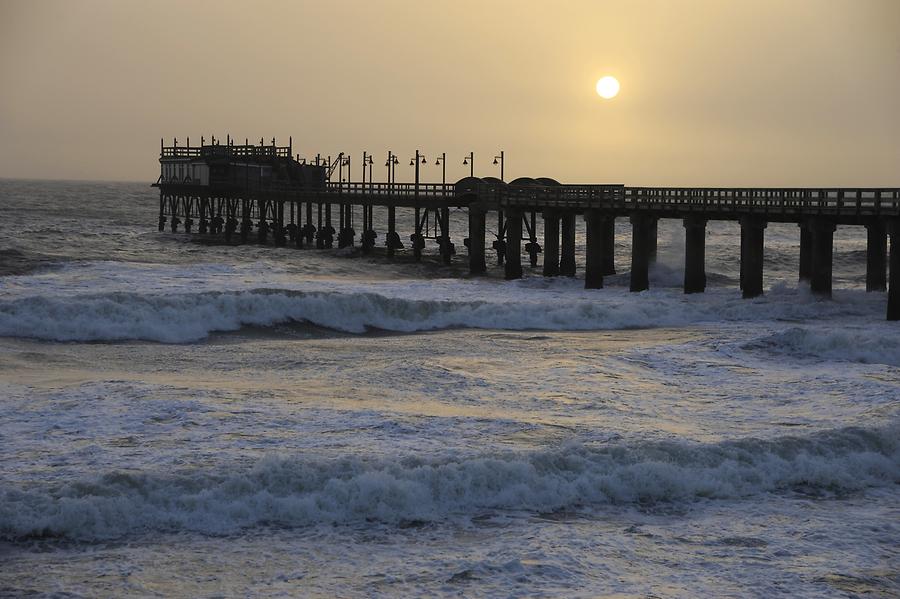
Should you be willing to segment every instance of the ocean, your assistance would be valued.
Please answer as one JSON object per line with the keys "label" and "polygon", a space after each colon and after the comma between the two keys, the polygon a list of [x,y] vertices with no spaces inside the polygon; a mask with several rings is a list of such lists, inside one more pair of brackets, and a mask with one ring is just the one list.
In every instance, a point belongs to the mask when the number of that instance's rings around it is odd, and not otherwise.
{"label": "ocean", "polygon": [[[865,293],[865,229],[840,226],[835,235],[834,298],[818,299],[798,282],[798,226],[772,223],[766,228],[765,296],[743,301],[739,289],[739,229],[737,223],[710,222],[707,232],[708,289],[704,294],[682,294],[684,228],[676,221],[659,222],[659,255],[648,292],[629,294],[630,225],[617,221],[616,275],[605,278],[605,289],[584,291],[582,278],[545,278],[524,259],[526,278],[508,283],[490,255],[488,277],[470,278],[466,268],[464,211],[453,211],[451,233],[459,253],[450,267],[442,266],[431,241],[420,264],[407,251],[390,261],[382,253],[220,244],[195,235],[157,231],[157,193],[147,184],[0,180],[0,597],[400,597],[404,596],[573,597],[900,597],[900,323],[885,322],[885,293]],[[399,210],[401,237],[408,238],[412,216]],[[379,248],[383,248],[385,215],[376,209]],[[583,264],[583,221],[578,221],[578,257]]]}

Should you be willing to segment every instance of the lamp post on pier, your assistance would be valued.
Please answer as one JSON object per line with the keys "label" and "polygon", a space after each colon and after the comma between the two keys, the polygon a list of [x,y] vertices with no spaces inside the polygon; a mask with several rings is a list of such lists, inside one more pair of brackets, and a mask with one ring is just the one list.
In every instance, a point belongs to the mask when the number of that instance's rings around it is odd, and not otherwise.
{"label": "lamp post on pier", "polygon": [[[374,246],[375,234],[372,223],[373,217],[372,205],[363,203],[362,207],[363,213],[363,229],[361,239],[361,243],[363,252],[368,253]],[[371,189],[374,187],[372,183],[372,171],[373,159],[371,155],[364,151],[362,161],[362,182],[361,197],[365,198],[366,191],[367,171],[368,169],[368,181]]]}
{"label": "lamp post on pier", "polygon": [[372,169],[373,159],[371,155],[364,151],[362,161],[362,176],[363,190],[365,190],[365,184],[367,181],[367,168],[368,170],[368,181],[371,185],[372,181]]}
{"label": "lamp post on pier", "polygon": [[442,185],[446,186],[446,154],[444,151],[441,156],[436,159],[435,164],[436,165],[442,166]]}
{"label": "lamp post on pier", "polygon": [[[386,239],[387,257],[393,257],[396,249],[401,249],[403,246],[396,231],[396,209],[394,205],[389,204],[388,209],[388,231]],[[399,162],[397,157],[392,151],[388,151],[388,157],[386,162],[388,182],[388,195],[392,195],[393,185],[395,181],[395,172],[396,166]]]}
{"label": "lamp post on pier", "polygon": [[[439,239],[440,249],[443,263],[447,265],[451,264],[451,257],[455,250],[450,240],[449,223],[449,207],[445,206],[440,209],[440,219],[441,235]],[[442,186],[441,193],[445,198],[447,194],[446,183],[446,152],[436,159],[435,164],[442,166]]]}
{"label": "lamp post on pier", "polygon": [[[340,207],[340,218],[339,247],[344,247],[353,246],[355,234],[352,224],[352,201],[344,201]],[[343,167],[347,166],[346,173],[347,190],[349,194],[350,187],[351,171],[351,155],[342,153],[338,155],[339,167],[339,193],[343,188],[343,184],[345,181],[343,173]]]}
{"label": "lamp post on pier", "polygon": [[415,206],[414,210],[415,218],[415,231],[411,236],[411,241],[413,245],[414,257],[417,261],[421,259],[422,251],[424,247],[424,239],[422,232],[424,221],[421,217],[421,209],[419,205],[420,165],[427,163],[425,156],[416,150],[415,157],[411,159],[410,165],[415,167],[415,179],[414,196]]}
{"label": "lamp post on pier", "polygon": [[[506,237],[506,229],[504,221],[504,214],[503,210],[498,208],[498,242],[503,244]],[[499,155],[495,155],[493,162],[494,166],[499,164],[500,168],[500,180],[504,181],[505,154],[502,149]],[[501,252],[498,248],[498,264],[502,266],[505,256],[505,249]]]}
{"label": "lamp post on pier", "polygon": [[427,162],[424,154],[421,154],[419,150],[416,150],[415,157],[410,159],[410,166],[415,166],[415,195],[418,196],[418,191],[420,179],[420,164],[426,164]]}
{"label": "lamp post on pier", "polygon": [[340,152],[337,157],[336,161],[338,165],[339,175],[339,183],[343,183],[343,167],[345,163],[344,157],[344,153]]}
{"label": "lamp post on pier", "polygon": [[474,177],[474,152],[470,152],[463,160],[463,165],[470,165],[470,177]]}
{"label": "lamp post on pier", "polygon": [[385,164],[387,168],[388,183],[392,186],[395,181],[395,170],[396,166],[399,162],[398,157],[389,150],[388,153],[388,158]]}

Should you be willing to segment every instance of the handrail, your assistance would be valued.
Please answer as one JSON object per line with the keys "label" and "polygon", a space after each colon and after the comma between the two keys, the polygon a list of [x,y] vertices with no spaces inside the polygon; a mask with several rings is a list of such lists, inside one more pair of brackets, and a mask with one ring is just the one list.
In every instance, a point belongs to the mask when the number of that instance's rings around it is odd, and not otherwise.
{"label": "handrail", "polygon": [[205,145],[203,146],[166,146],[161,148],[160,159],[167,158],[188,158],[209,157],[218,158],[241,157],[274,157],[291,158],[291,146],[253,145]]}
{"label": "handrail", "polygon": [[[627,187],[623,185],[588,185],[526,186],[479,184],[461,190],[451,183],[328,182],[323,188],[310,188],[266,180],[252,188],[263,192],[297,194],[305,196],[331,197],[334,203],[349,202],[354,195],[368,200],[379,199],[409,200],[426,203],[431,200],[457,201],[469,198],[496,203],[503,207],[548,207],[582,209],[632,210],[667,210],[679,212],[693,212],[788,215],[900,215],[900,188],[861,187],[857,188],[705,188],[679,187]],[[171,178],[162,183],[173,183]]]}

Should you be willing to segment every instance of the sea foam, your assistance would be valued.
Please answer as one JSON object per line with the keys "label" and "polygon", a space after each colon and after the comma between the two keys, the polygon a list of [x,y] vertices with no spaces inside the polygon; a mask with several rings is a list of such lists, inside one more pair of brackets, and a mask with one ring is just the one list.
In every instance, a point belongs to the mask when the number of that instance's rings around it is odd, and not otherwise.
{"label": "sea foam", "polygon": [[157,293],[118,291],[64,295],[34,295],[0,300],[0,336],[24,337],[58,341],[107,341],[136,339],[172,343],[193,342],[207,337],[211,332],[239,330],[242,326],[268,326],[286,322],[305,322],[343,332],[362,333],[370,329],[404,332],[457,328],[524,330],[596,330],[659,327],[734,320],[804,319],[814,317],[872,315],[872,300],[820,302],[801,292],[774,290],[770,297],[749,303],[733,292],[707,293],[705,298],[691,297],[669,290],[631,294],[623,290],[608,290],[590,295],[579,289],[547,290],[533,287],[526,281],[519,285],[485,284],[434,285],[427,289],[417,285],[367,286],[312,290],[254,288],[239,290]]}
{"label": "sea foam", "polygon": [[794,327],[757,338],[743,344],[744,349],[761,351],[787,355],[798,358],[811,358],[871,364],[883,364],[900,367],[900,341],[895,330],[882,326],[865,328],[830,328],[826,327],[812,328]]}
{"label": "sea foam", "polygon": [[206,534],[226,534],[257,526],[304,526],[325,523],[341,525],[379,521],[389,524],[473,516],[498,510],[537,511],[592,509],[611,504],[630,505],[744,498],[768,492],[841,493],[900,483],[900,428],[896,425],[875,429],[845,428],[802,437],[783,437],[772,440],[747,439],[706,445],[672,441],[625,445],[571,445],[549,450],[463,457],[372,459],[357,457],[326,459],[303,455],[270,457],[247,469],[196,470],[177,473],[113,471],[94,478],[73,481],[61,487],[4,488],[0,494],[0,537],[13,540],[37,536],[57,536],[87,540],[114,538],[145,532],[191,531]]}

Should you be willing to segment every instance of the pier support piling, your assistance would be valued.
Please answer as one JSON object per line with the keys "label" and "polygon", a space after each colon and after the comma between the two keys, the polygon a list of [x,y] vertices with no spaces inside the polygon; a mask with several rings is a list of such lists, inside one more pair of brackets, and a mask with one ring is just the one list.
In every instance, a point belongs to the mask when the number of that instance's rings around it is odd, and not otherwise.
{"label": "pier support piling", "polygon": [[526,223],[528,226],[528,242],[525,249],[529,256],[529,261],[531,268],[536,268],[538,263],[538,254],[542,252],[542,249],[537,241],[536,216],[536,211],[532,210],[530,213],[530,218],[526,216]]}
{"label": "pier support piling", "polygon": [[274,235],[276,244],[278,246],[282,246],[286,245],[286,240],[284,220],[284,201],[279,201],[272,204],[276,212],[276,218]]}
{"label": "pier support piling", "polygon": [[193,199],[189,197],[184,201],[184,212],[185,214],[184,229],[186,233],[190,234],[192,229],[193,223],[192,215],[193,203]]}
{"label": "pier support piling", "polygon": [[399,236],[396,231],[396,208],[392,206],[388,206],[388,230],[386,238],[387,257],[393,258],[395,254],[399,240]]}
{"label": "pier support piling", "polygon": [[306,224],[305,229],[306,243],[311,245],[314,241],[316,228],[312,223],[313,205],[313,201],[307,201],[305,209],[306,209]]}
{"label": "pier support piling", "polygon": [[887,231],[890,235],[890,254],[887,317],[887,321],[896,321],[900,320],[900,219],[893,219],[888,222]]}
{"label": "pier support piling", "polygon": [[[414,210],[414,221],[415,219],[414,233],[410,239],[412,243],[414,260],[418,262],[421,261],[422,253],[424,246],[423,228],[424,220],[422,217],[420,208],[416,207]],[[425,217],[427,218],[427,211],[426,209]]]}
{"label": "pier support piling", "polygon": [[[241,216],[240,239],[242,243],[247,243],[249,238],[250,232],[252,229],[251,211],[249,201],[244,198],[241,202]],[[210,213],[212,216],[211,208],[210,206]]]}
{"label": "pier support piling", "polygon": [[566,212],[561,215],[561,253],[559,271],[560,276],[574,277],[576,273],[575,250],[576,217],[574,213]]}
{"label": "pier support piling", "polygon": [[469,223],[468,251],[469,257],[469,266],[470,274],[476,275],[486,273],[485,250],[486,213],[481,207],[471,204],[468,209]]}
{"label": "pier support piling", "polygon": [[520,210],[507,209],[505,214],[506,220],[506,261],[504,269],[505,278],[508,280],[522,278],[523,274],[523,270],[521,260],[521,248],[523,215]]}
{"label": "pier support piling", "polygon": [[866,281],[866,290],[870,292],[875,291],[885,291],[887,287],[886,271],[887,263],[887,232],[884,222],[876,221],[866,224],[867,234],[867,258]]}
{"label": "pier support piling", "polygon": [[637,292],[649,289],[649,265],[651,261],[652,252],[655,248],[655,233],[657,225],[657,219],[645,214],[634,214],[630,220],[632,227],[632,253],[630,283],[630,291]]}
{"label": "pier support piling", "polygon": [[317,227],[315,233],[316,249],[324,249],[325,247],[324,243],[323,218],[323,206],[320,202],[317,205]]}
{"label": "pier support piling", "polygon": [[685,231],[685,261],[684,284],[684,293],[688,294],[705,292],[706,283],[705,262],[705,241],[707,218],[692,216],[684,219],[683,224]]}
{"label": "pier support piling", "polygon": [[585,289],[599,289],[603,287],[603,277],[605,268],[606,239],[608,227],[608,223],[611,219],[608,215],[604,215],[597,209],[590,209],[585,212],[584,216],[586,231]]}
{"label": "pier support piling", "polygon": [[302,202],[297,202],[296,208],[295,235],[295,244],[297,249],[303,249],[304,245],[305,229],[303,222],[303,216],[302,214],[303,206]]}
{"label": "pier support piling", "polygon": [[831,297],[832,291],[833,236],[836,226],[834,222],[822,217],[813,217],[809,222],[811,233],[811,251],[812,257],[810,287],[813,293],[826,297]]}
{"label": "pier support piling", "polygon": [[554,210],[546,210],[543,212],[544,226],[544,246],[543,250],[544,254],[543,275],[546,277],[555,276],[559,275],[560,257],[560,216],[558,212]]}
{"label": "pier support piling", "polygon": [[232,235],[235,230],[232,224],[236,221],[235,214],[236,208],[230,199],[226,201],[226,214],[225,239],[226,243],[230,243],[232,239]]}
{"label": "pier support piling", "polygon": [[800,229],[799,275],[799,281],[809,283],[812,277],[812,233],[808,222],[802,222],[798,225]]}
{"label": "pier support piling", "polygon": [[506,252],[506,243],[505,239],[507,234],[507,229],[504,220],[504,212],[502,209],[497,211],[498,233],[498,241],[503,251],[497,251],[498,266],[504,266],[504,259]]}
{"label": "pier support piling", "polygon": [[600,258],[601,262],[601,276],[615,275],[616,273],[614,261],[615,257],[615,216],[610,215],[600,221],[600,229],[602,249]]}
{"label": "pier support piling", "polygon": [[449,208],[444,207],[440,209],[440,217],[439,222],[441,234],[441,239],[439,240],[441,257],[443,265],[451,265],[452,256],[455,252],[454,244],[451,242],[449,230],[450,214]]}
{"label": "pier support piling", "polygon": [[334,245],[334,236],[335,230],[332,224],[332,207],[331,203],[326,203],[324,207],[325,215],[324,228],[322,237],[323,239],[323,245],[325,249],[332,249]]}
{"label": "pier support piling", "polygon": [[259,244],[265,245],[267,241],[268,231],[268,223],[264,219],[260,219],[258,222],[257,240]]}
{"label": "pier support piling", "polygon": [[198,199],[199,213],[198,233],[203,235],[207,234],[208,230],[207,211],[207,203],[208,203],[206,198],[202,197]]}
{"label": "pier support piling", "polygon": [[764,246],[764,233],[767,223],[763,218],[755,216],[743,216],[740,221],[741,227],[741,287],[744,298],[753,298],[763,294]]}

